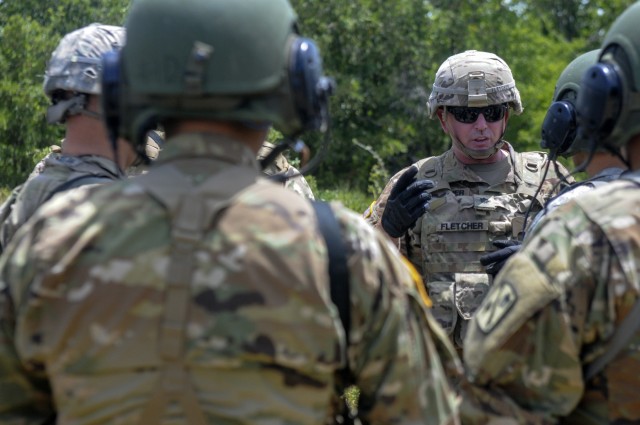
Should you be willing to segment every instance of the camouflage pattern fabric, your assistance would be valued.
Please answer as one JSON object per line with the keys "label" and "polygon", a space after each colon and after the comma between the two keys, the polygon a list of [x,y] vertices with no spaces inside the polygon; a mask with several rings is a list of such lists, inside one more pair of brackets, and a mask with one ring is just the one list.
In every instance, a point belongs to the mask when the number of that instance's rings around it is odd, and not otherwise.
{"label": "camouflage pattern fabric", "polygon": [[[44,165],[48,158],[59,155],[61,151],[60,145],[52,145],[50,148],[50,152],[42,159],[37,163],[25,182],[13,188],[11,192],[0,206],[0,225],[8,219],[12,212],[18,196],[26,182],[32,178],[40,174],[44,169]],[[1,252],[1,245],[0,246],[0,254]]]}
{"label": "camouflage pattern fabric", "polygon": [[[156,142],[153,137],[149,136],[148,135],[145,147],[145,154],[150,161],[155,161],[158,157],[162,149],[161,143]],[[148,165],[143,163],[143,159],[138,156],[136,160],[126,171],[127,176],[132,177],[144,174],[148,171]],[[151,131],[155,133],[155,137],[160,141],[163,142],[165,136],[163,131],[153,130]]]}
{"label": "camouflage pattern fabric", "polygon": [[472,322],[465,343],[465,357],[470,379],[480,389],[499,398],[501,394],[509,394],[516,403],[542,418],[557,423],[594,424],[628,424],[640,422],[640,378],[636,372],[640,367],[640,335],[637,331],[624,350],[596,376],[586,383],[583,369],[608,350],[612,336],[639,298],[638,262],[640,257],[640,192],[637,183],[616,180],[560,207],[543,219],[519,252],[508,261]]}
{"label": "camouflage pattern fabric", "polygon": [[101,73],[101,58],[104,53],[115,49],[119,49],[125,44],[125,29],[118,26],[104,25],[97,23],[93,23],[85,27],[76,30],[65,35],[52,53],[47,65],[43,86],[45,94],[50,97],[54,91],[58,90],[99,95],[101,91],[100,77]]}
{"label": "camouflage pattern fabric", "polygon": [[[158,330],[162,324],[171,228],[167,211],[132,178],[99,187],[85,187],[59,195],[42,207],[11,243],[0,261],[0,393],[12,396],[0,398],[0,423],[18,421],[39,423],[57,411],[58,423],[134,425],[159,382]],[[326,247],[309,201],[263,178],[234,198],[230,206],[203,234],[197,246],[185,340],[181,352],[195,393],[209,423],[280,424],[330,424],[340,399],[336,373],[343,365],[344,334],[337,310],[330,298]],[[458,365],[454,351],[426,308],[411,273],[389,241],[346,208],[331,204],[344,233],[351,283],[351,344],[347,351],[360,393],[360,416],[370,424],[455,424],[458,400],[447,383],[446,371]],[[167,142],[161,156],[144,177],[151,180],[169,162],[197,186],[205,178],[230,167],[247,166],[258,167],[251,150],[231,150],[225,140],[194,133]],[[169,405],[162,424],[187,424],[178,406]]]}
{"label": "camouflage pattern fabric", "polygon": [[497,104],[509,104],[515,114],[521,114],[523,110],[520,95],[515,83],[511,70],[504,60],[492,53],[473,50],[469,50],[449,57],[438,69],[428,102],[429,117],[435,118],[437,109],[442,106],[455,106],[482,107]]}
{"label": "camouflage pattern fabric", "polygon": [[[505,142],[507,158],[512,167],[504,183],[490,186],[468,167],[459,163],[451,149],[438,157],[427,158],[416,163],[419,169],[416,179],[429,179],[435,181],[435,187],[429,191],[432,195],[429,209],[407,233],[407,238],[395,241],[402,253],[408,257],[424,279],[429,295],[433,301],[433,313],[440,324],[451,337],[456,346],[461,349],[468,320],[472,317],[492,283],[491,278],[479,261],[480,256],[497,249],[491,241],[503,239],[522,239],[524,232],[524,218],[528,207],[533,201],[532,214],[540,210],[548,198],[556,193],[565,186],[555,186],[559,179],[552,165],[536,199],[534,195],[543,175],[546,154],[539,152],[516,153],[509,144]],[[383,230],[380,221],[388,196],[404,169],[397,173],[389,182],[378,199],[365,216],[368,222]],[[567,170],[558,163],[560,172],[568,175]]]}
{"label": "camouflage pattern fabric", "polygon": [[0,248],[3,250],[17,231],[34,213],[60,186],[69,181],[85,176],[99,176],[115,180],[119,178],[119,173],[114,162],[103,157],[92,155],[78,156],[67,156],[57,153],[51,153],[42,162],[42,168],[38,164],[34,173],[23,185],[15,200],[11,212],[0,227]]}
{"label": "camouflage pattern fabric", "polygon": [[528,227],[528,232],[531,232],[547,214],[575,198],[580,197],[600,185],[618,179],[624,170],[616,167],[613,167],[604,169],[589,179],[582,181],[564,189],[562,192],[545,204],[545,208],[537,214]]}
{"label": "camouflage pattern fabric", "polygon": [[[300,173],[298,169],[290,164],[284,155],[281,154],[276,157],[277,158],[262,171],[269,176],[272,176],[278,174],[282,174],[288,178],[285,183],[285,187],[310,200],[315,200],[315,197],[309,185],[304,176]],[[257,159],[260,160],[265,159],[275,146],[275,145],[265,141],[257,154]]]}

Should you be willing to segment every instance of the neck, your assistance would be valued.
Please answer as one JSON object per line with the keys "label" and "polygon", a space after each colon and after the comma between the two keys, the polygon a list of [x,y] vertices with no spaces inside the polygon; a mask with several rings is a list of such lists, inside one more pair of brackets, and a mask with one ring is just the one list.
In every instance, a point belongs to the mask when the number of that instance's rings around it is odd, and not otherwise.
{"label": "neck", "polygon": [[[105,128],[103,124],[100,120],[82,115],[76,115],[67,119],[65,137],[62,149],[62,154],[70,156],[95,155],[115,161],[113,148],[109,139]],[[136,156],[130,144],[122,139],[118,139],[118,164],[121,169],[127,169],[135,160]]]}
{"label": "neck", "polygon": [[633,137],[627,145],[627,158],[630,164],[632,171],[636,171],[640,170],[640,134]]}
{"label": "neck", "polygon": [[169,137],[181,133],[210,133],[223,135],[238,141],[248,147],[257,154],[267,135],[269,129],[252,129],[237,123],[229,122],[202,120],[185,120],[174,123],[171,127],[171,134],[166,135]]}
{"label": "neck", "polygon": [[454,145],[453,148],[453,152],[457,160],[463,164],[467,165],[472,164],[486,164],[493,163],[497,162],[506,158],[506,153],[502,149],[498,149],[494,154],[486,158],[480,159],[473,158],[466,154]]}
{"label": "neck", "polygon": [[[585,171],[590,178],[607,168],[617,168],[626,169],[626,166],[618,157],[607,152],[596,152],[590,161],[586,166]],[[572,159],[572,161],[576,167],[583,163],[588,158],[588,154],[584,152],[577,152]]]}

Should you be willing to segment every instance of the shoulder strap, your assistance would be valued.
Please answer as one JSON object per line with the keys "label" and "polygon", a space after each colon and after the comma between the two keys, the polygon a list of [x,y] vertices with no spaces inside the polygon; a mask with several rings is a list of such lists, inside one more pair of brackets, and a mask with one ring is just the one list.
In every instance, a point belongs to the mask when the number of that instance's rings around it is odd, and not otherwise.
{"label": "shoulder strap", "polygon": [[22,184],[15,187],[10,194],[6,199],[0,206],[0,223],[2,223],[8,218],[12,211],[15,203],[19,194],[22,190],[23,184]]}
{"label": "shoulder strap", "polygon": [[160,382],[143,411],[139,421],[141,425],[160,423],[168,405],[174,401],[181,405],[188,423],[194,425],[207,425],[207,420],[193,388],[189,371],[184,358],[184,350],[187,321],[189,314],[192,277],[196,267],[194,254],[205,230],[210,226],[239,194],[257,181],[258,170],[248,167],[231,167],[214,174],[197,186],[172,164],[164,164],[156,168],[153,173],[149,173],[136,177],[136,182],[150,195],[166,208],[171,220],[171,236],[170,255],[164,301],[164,316],[159,331]]}
{"label": "shoulder strap", "polygon": [[313,205],[315,209],[320,229],[327,245],[329,260],[330,290],[332,300],[338,309],[339,314],[345,333],[347,344],[350,342],[350,329],[351,325],[350,310],[350,297],[349,276],[346,252],[343,242],[340,227],[329,204],[325,202],[315,201]]}
{"label": "shoulder strap", "polygon": [[53,191],[49,193],[44,202],[48,201],[55,195],[61,192],[65,191],[85,185],[94,184],[101,184],[110,182],[114,181],[114,178],[105,176],[93,175],[82,175],[75,178],[69,180],[56,187]]}
{"label": "shoulder strap", "polygon": [[[345,333],[346,347],[350,346],[350,330],[351,326],[350,303],[350,283],[346,251],[342,237],[342,233],[338,222],[329,204],[321,201],[312,202],[318,221],[319,227],[327,245],[329,264],[330,290],[331,299],[338,309],[340,319]],[[349,365],[349,357],[345,349],[345,366],[339,372],[344,390],[356,383]],[[351,412],[345,402],[339,423],[347,425],[355,423]]]}

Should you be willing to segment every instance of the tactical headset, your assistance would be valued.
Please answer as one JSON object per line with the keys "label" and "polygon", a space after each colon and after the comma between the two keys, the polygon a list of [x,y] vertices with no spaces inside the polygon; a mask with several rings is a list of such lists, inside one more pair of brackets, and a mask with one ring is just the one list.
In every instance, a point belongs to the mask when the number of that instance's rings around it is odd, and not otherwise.
{"label": "tactical headset", "polygon": [[542,136],[541,143],[541,147],[550,150],[552,159],[569,151],[576,137],[577,127],[577,119],[574,105],[570,102],[565,100],[561,100],[552,103],[547,112],[543,122],[541,132]]}
{"label": "tactical headset", "polygon": [[618,16],[605,36],[601,53],[596,64],[589,68],[583,75],[581,84],[582,88],[577,99],[578,131],[592,138],[594,143],[614,153],[621,154],[620,148],[628,144],[631,139],[640,133],[640,28],[638,24],[640,16],[640,2],[636,2]]}
{"label": "tactical headset", "polygon": [[[328,108],[328,98],[333,93],[335,85],[333,79],[323,76],[322,63],[319,51],[314,42],[310,39],[293,35],[287,47],[289,49],[287,77],[288,85],[288,94],[285,101],[291,104],[283,107],[285,118],[289,118],[287,111],[292,111],[293,117],[298,123],[289,136],[293,138],[305,131],[314,130],[327,131],[329,117]],[[121,51],[114,50],[104,55],[102,61],[103,70],[102,75],[102,103],[106,126],[113,140],[118,137],[130,138],[137,150],[144,149],[144,141],[148,131],[156,128],[161,117],[151,117],[138,128],[135,135],[127,134],[127,129],[123,128],[122,115],[126,110],[127,90],[126,82],[123,83],[123,67],[121,57]],[[229,102],[221,102],[221,109],[229,105]],[[243,99],[238,99],[232,105],[242,104]],[[246,98],[252,96],[242,96]]]}
{"label": "tactical headset", "polygon": [[572,60],[564,69],[557,80],[552,103],[548,109],[541,130],[541,147],[550,150],[549,154],[552,159],[556,159],[558,155],[569,157],[578,152],[589,152],[593,148],[588,141],[578,137],[578,128],[576,106],[576,99],[581,90],[580,82],[585,71],[598,61],[600,50],[596,49],[584,53]]}
{"label": "tactical headset", "polygon": [[589,68],[585,73],[581,82],[582,89],[578,96],[577,106],[581,131],[598,139],[604,141],[610,136],[616,126],[621,114],[626,96],[624,77],[621,78],[622,70],[614,63],[600,62]]}

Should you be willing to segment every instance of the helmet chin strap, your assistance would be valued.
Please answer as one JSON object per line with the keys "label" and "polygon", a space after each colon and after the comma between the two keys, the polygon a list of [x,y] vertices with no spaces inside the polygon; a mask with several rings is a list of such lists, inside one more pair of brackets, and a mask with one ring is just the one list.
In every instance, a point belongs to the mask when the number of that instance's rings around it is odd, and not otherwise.
{"label": "helmet chin strap", "polygon": [[[502,132],[496,143],[492,146],[488,148],[479,150],[475,149],[470,149],[465,146],[460,140],[451,126],[449,125],[445,115],[445,122],[451,136],[453,145],[462,152],[469,157],[473,159],[482,160],[486,159],[497,153],[503,146],[505,142],[503,138],[506,128],[503,120],[503,127]],[[447,113],[446,108],[444,110],[445,114]]]}

